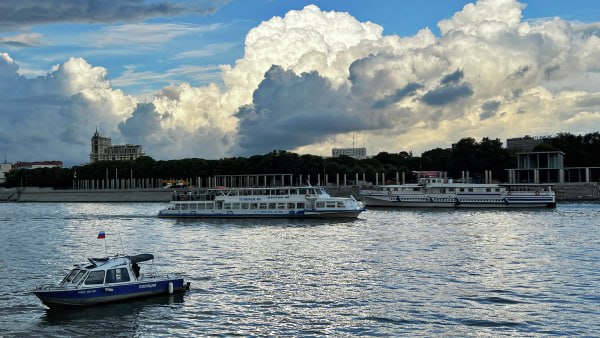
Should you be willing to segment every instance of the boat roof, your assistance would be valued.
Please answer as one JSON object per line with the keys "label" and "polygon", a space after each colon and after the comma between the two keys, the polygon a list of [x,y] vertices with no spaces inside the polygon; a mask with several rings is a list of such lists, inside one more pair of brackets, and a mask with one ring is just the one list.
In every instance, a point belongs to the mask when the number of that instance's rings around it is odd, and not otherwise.
{"label": "boat roof", "polygon": [[104,267],[102,268],[124,265],[130,262],[131,264],[148,261],[154,259],[154,256],[151,254],[139,254],[137,255],[129,256],[119,255],[110,257],[92,258],[88,258],[88,263],[76,264],[77,268],[82,268],[93,269],[99,267]]}

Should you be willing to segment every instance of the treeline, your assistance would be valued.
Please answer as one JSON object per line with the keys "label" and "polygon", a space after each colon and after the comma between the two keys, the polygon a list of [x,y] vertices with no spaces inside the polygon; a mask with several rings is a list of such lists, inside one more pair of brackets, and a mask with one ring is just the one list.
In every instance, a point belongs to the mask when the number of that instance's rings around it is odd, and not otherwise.
{"label": "treeline", "polygon": [[[347,174],[348,179],[353,180],[357,172],[362,180],[363,172],[369,181],[375,182],[375,174],[385,173],[387,179],[394,179],[397,172],[404,172],[407,181],[416,181],[413,171],[447,171],[449,177],[460,178],[462,171],[468,171],[471,177],[481,177],[486,170],[491,170],[493,178],[502,181],[507,181],[507,173],[505,169],[516,168],[516,154],[502,147],[502,142],[498,139],[490,139],[486,137],[479,142],[472,138],[464,138],[449,148],[444,149],[438,148],[424,152],[420,157],[414,156],[409,152],[392,153],[382,152],[368,159],[359,160],[346,156],[328,158],[312,155],[301,155],[281,150],[249,157],[236,157],[213,160],[193,158],[177,160],[155,160],[150,157],[142,157],[132,161],[102,161],[91,164],[69,168],[43,168],[31,170],[13,170],[7,174],[5,187],[29,186],[63,188],[71,188],[74,180],[96,180],[120,178],[154,178],[169,179],[204,178],[220,175],[267,174],[280,174],[309,175],[316,180],[317,175],[329,174],[329,180],[334,180],[336,174]],[[561,150],[565,153],[565,166],[600,166],[600,132],[580,136],[562,133],[549,142],[538,146],[535,151]]]}

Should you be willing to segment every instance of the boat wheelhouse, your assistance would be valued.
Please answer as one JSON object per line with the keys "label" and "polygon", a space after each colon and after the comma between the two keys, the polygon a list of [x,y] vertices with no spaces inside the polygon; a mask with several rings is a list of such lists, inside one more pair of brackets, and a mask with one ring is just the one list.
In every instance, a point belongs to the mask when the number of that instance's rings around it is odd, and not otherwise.
{"label": "boat wheelhouse", "polygon": [[165,218],[285,218],[338,217],[356,218],[365,209],[363,204],[352,196],[348,197],[332,197],[321,187],[306,186],[298,187],[289,186],[290,187],[238,188],[230,188],[222,187],[192,191],[182,194],[173,194],[172,199],[167,209],[160,210],[158,216]]}
{"label": "boat wheelhouse", "polygon": [[177,276],[159,275],[153,267],[145,263],[142,269],[138,263],[154,260],[153,254],[141,254],[132,256],[121,255],[99,258],[88,258],[87,262],[75,264],[58,285],[42,285],[32,291],[47,307],[75,306],[85,306],[163,294],[169,294],[189,289],[189,282],[185,285],[183,278]]}
{"label": "boat wheelhouse", "polygon": [[368,206],[395,207],[439,207],[472,208],[476,207],[491,208],[517,208],[556,207],[555,196],[552,185],[548,184],[483,184],[455,183],[451,180],[439,178],[421,178],[418,184],[388,185],[375,186],[371,189],[360,190],[361,200]]}

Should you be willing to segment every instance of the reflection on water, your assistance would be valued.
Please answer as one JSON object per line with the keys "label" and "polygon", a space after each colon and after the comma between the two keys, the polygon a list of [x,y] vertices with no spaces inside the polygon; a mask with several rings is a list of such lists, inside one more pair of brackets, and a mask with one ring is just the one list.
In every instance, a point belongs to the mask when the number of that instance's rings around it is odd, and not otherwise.
{"label": "reflection on water", "polygon": [[[277,336],[357,336],[474,336],[596,335],[599,331],[600,273],[600,204],[560,204],[556,209],[522,210],[375,209],[366,211],[356,220],[335,219],[177,220],[154,217],[163,204],[135,204],[1,204],[0,212],[0,326],[8,336],[204,336],[208,335]],[[192,288],[188,293],[67,311],[46,309],[36,297],[26,292],[37,285],[59,280],[72,263],[105,253],[104,240],[95,239],[99,230],[106,230],[108,252],[116,248],[129,254],[150,253],[155,255],[155,266],[163,273],[182,273]]]}

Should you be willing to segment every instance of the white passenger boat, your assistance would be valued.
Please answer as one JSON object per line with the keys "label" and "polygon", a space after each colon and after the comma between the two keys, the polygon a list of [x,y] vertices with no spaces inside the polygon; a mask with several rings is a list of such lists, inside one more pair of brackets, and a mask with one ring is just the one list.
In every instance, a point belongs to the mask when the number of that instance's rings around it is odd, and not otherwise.
{"label": "white passenger boat", "polygon": [[183,278],[178,276],[159,275],[148,266],[142,268],[137,264],[155,259],[152,254],[140,254],[131,256],[121,255],[99,258],[88,258],[87,262],[76,264],[67,274],[59,284],[38,286],[33,292],[47,307],[80,306],[86,306],[119,301],[162,294],[171,294],[189,289],[189,281],[186,285]]}
{"label": "white passenger boat", "polygon": [[157,217],[170,218],[315,218],[326,217],[355,218],[365,209],[363,204],[352,196],[348,197],[331,197],[324,188],[311,186],[295,187],[239,188],[229,188],[221,187],[188,192],[184,194],[173,194],[169,207],[160,211]]}
{"label": "white passenger boat", "polygon": [[552,185],[548,184],[477,184],[457,183],[441,178],[421,178],[417,184],[390,185],[375,186],[371,189],[360,189],[361,198],[367,207],[437,207],[470,208],[478,207],[487,208],[517,208],[556,207],[555,195]]}

